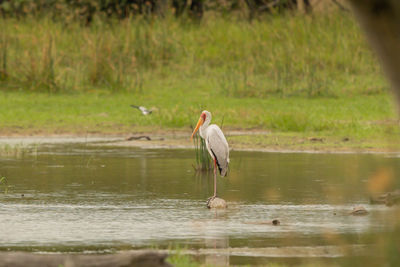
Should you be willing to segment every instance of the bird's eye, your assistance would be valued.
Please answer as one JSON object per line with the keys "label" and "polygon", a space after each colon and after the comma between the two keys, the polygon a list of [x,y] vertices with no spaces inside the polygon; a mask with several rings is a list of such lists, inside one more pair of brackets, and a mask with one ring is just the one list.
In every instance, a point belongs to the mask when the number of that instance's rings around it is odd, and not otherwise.
{"label": "bird's eye", "polygon": [[201,117],[203,120],[204,122],[206,119],[206,115],[207,114],[203,113],[202,112]]}

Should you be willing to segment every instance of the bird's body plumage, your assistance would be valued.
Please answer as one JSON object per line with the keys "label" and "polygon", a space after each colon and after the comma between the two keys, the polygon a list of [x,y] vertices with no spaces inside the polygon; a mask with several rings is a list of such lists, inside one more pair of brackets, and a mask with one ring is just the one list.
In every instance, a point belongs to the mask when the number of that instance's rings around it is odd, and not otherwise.
{"label": "bird's body plumage", "polygon": [[229,158],[229,147],[226,139],[221,129],[217,125],[213,124],[208,126],[205,130],[206,132],[205,137],[205,141],[207,149],[212,158],[215,160],[219,170],[221,176],[226,176],[228,168]]}

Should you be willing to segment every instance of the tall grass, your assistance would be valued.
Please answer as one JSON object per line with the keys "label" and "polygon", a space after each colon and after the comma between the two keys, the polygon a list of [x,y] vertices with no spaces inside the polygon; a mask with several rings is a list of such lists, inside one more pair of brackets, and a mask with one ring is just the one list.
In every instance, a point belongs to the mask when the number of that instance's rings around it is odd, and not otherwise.
{"label": "tall grass", "polygon": [[8,179],[4,176],[0,176],[0,186],[3,186],[4,190],[4,194],[7,194],[8,192],[8,186],[9,188],[7,180]]}
{"label": "tall grass", "polygon": [[0,144],[0,156],[3,157],[21,158],[28,154],[38,155],[37,154],[38,146],[37,144],[33,145],[15,144],[12,145],[8,144]]}
{"label": "tall grass", "polygon": [[195,150],[196,160],[196,165],[193,166],[196,172],[207,172],[211,170],[213,170],[213,166],[211,157],[208,152],[204,139],[199,136],[199,134],[196,134],[193,139],[194,146]]}
{"label": "tall grass", "polygon": [[168,17],[162,20],[136,17],[122,21],[96,19],[88,26],[72,22],[68,24],[48,18],[0,19],[1,34],[0,39],[0,83],[1,89],[58,92],[78,92],[98,90],[134,92],[139,94],[155,86],[147,81],[156,79],[167,83],[202,80],[205,87],[213,88],[213,93],[222,96],[238,98],[278,96],[283,97],[297,96],[312,97],[338,97],[344,94],[378,94],[388,90],[384,80],[373,76],[380,76],[380,68],[366,46],[357,26],[349,14],[337,12],[331,14],[308,16],[297,14],[271,16],[250,22],[231,17],[206,16],[200,24],[183,21]]}

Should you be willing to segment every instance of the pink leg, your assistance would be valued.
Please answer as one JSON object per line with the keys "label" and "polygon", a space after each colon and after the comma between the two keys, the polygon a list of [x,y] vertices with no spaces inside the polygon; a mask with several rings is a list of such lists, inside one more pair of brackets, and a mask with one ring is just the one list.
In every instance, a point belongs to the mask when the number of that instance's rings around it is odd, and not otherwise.
{"label": "pink leg", "polygon": [[217,168],[216,163],[216,159],[214,159],[214,193],[213,197],[216,197],[217,195],[217,188],[216,173],[216,166]]}
{"label": "pink leg", "polygon": [[216,169],[217,165],[216,167],[216,161],[214,158],[214,195],[212,197],[208,198],[207,203],[207,207],[210,208],[210,202],[217,197],[217,188],[216,173],[217,172]]}

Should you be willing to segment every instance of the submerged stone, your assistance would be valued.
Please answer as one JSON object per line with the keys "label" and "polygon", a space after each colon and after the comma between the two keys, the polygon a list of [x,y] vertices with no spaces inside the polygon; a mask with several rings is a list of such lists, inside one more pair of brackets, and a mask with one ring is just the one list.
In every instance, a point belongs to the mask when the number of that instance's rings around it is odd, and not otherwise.
{"label": "submerged stone", "polygon": [[280,221],[278,219],[274,219],[273,221],[272,219],[272,224],[276,226],[279,225],[280,225]]}
{"label": "submerged stone", "polygon": [[213,197],[215,198],[210,198],[207,202],[207,207],[210,209],[223,209],[227,208],[227,204],[225,200],[221,198],[217,197]]}

